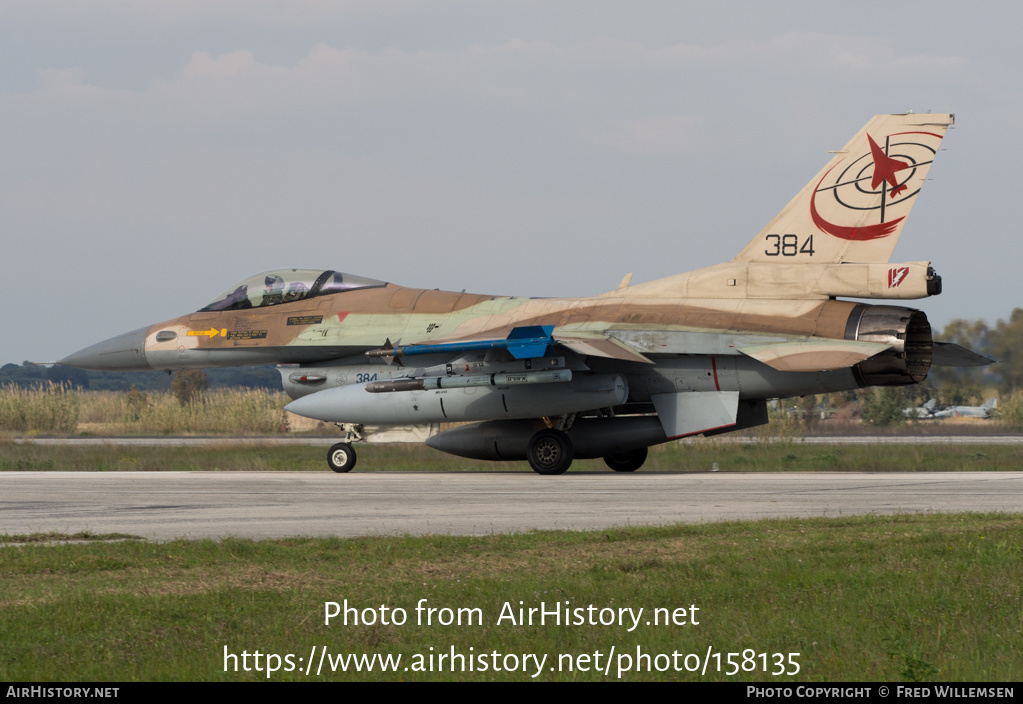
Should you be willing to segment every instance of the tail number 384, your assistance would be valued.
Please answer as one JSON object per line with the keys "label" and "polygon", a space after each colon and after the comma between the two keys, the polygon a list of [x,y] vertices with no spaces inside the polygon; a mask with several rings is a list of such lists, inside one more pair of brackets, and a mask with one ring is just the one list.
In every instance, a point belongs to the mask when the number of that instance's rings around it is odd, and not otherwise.
{"label": "tail number 384", "polygon": [[773,234],[768,234],[766,237],[768,247],[765,251],[765,255],[770,256],[796,256],[800,254],[805,254],[812,257],[814,253],[813,239],[813,235],[810,235],[801,241],[796,234],[787,234],[783,235]]}

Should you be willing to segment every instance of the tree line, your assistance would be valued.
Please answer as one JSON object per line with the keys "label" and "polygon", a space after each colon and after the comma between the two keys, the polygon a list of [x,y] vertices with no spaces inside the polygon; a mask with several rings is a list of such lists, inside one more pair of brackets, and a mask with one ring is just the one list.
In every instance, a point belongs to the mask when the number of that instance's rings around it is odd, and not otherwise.
{"label": "tree line", "polygon": [[[41,366],[25,362],[21,365],[10,363],[0,367],[0,387],[9,385],[25,388],[35,387],[52,383],[85,390],[110,391],[127,391],[133,388],[146,391],[169,391],[174,377],[166,372],[115,372],[87,371],[59,365]],[[262,389],[274,391],[283,391],[280,375],[272,364],[248,367],[236,367],[205,370],[209,388],[215,389],[222,388]]]}
{"label": "tree line", "polygon": [[1023,308],[1015,308],[1007,320],[999,320],[991,327],[983,320],[952,320],[936,339],[956,343],[995,359],[997,363],[983,367],[932,367],[927,380],[942,393],[941,401],[949,405],[980,403],[984,395],[994,388],[1002,396],[1008,396],[1017,391],[1023,391]]}

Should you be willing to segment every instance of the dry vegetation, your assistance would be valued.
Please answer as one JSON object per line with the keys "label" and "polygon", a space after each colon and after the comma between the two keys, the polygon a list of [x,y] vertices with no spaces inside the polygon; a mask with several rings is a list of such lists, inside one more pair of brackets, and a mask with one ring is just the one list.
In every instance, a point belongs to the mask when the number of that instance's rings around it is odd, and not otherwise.
{"label": "dry vegetation", "polygon": [[[12,386],[0,387],[0,433],[16,434],[91,435],[187,435],[191,434],[270,435],[291,432],[337,434],[336,426],[299,417],[283,410],[289,399],[285,394],[258,390],[224,389],[194,391],[185,395],[166,392],[145,392],[134,388],[128,392],[71,390],[58,384],[47,387],[24,389]],[[743,433],[761,439],[799,437],[806,434],[859,434],[865,431],[878,432],[876,426],[863,426],[848,414],[832,413],[835,417],[824,422],[813,410],[800,414],[792,413],[794,400],[772,411],[770,424]],[[1017,432],[1023,429],[1023,391],[1002,397],[996,420],[967,419],[901,422],[891,429],[912,434],[944,434],[954,425],[954,432],[963,434]],[[808,397],[798,402],[809,409],[816,407],[820,397]]]}
{"label": "dry vegetation", "polygon": [[55,385],[47,388],[25,389],[6,387],[0,389],[0,431],[23,433],[122,435],[176,435],[199,434],[265,435],[285,432],[289,423],[283,409],[288,400],[287,395],[256,390],[217,390],[205,392],[184,403],[170,393],[147,393],[134,389],[128,392],[75,392]]}
{"label": "dry vegetation", "polygon": [[46,389],[23,389],[11,386],[0,388],[0,430],[18,433],[38,431],[67,434],[76,432],[80,414],[81,394],[68,390],[61,386],[53,385]]}

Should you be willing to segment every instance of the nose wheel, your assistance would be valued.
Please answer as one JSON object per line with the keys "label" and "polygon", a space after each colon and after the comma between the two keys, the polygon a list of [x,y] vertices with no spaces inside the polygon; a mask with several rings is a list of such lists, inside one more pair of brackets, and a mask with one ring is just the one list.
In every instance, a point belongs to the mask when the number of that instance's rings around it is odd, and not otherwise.
{"label": "nose wheel", "polygon": [[351,471],[355,466],[357,457],[352,445],[348,443],[339,443],[332,446],[329,451],[327,461],[331,470],[338,473],[345,473]]}
{"label": "nose wheel", "polygon": [[570,466],[574,458],[574,450],[571,441],[564,432],[552,429],[539,430],[530,440],[527,451],[527,458],[534,471],[542,475],[556,475],[564,473]]}

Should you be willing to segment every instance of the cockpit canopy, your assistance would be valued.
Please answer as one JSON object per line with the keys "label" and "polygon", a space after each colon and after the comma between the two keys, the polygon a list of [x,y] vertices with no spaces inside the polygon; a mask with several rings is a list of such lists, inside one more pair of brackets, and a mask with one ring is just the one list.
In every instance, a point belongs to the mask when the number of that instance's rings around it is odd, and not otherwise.
{"label": "cockpit canopy", "polygon": [[386,282],[330,270],[298,269],[280,269],[260,273],[244,279],[225,291],[199,311],[222,311],[264,307],[353,290],[386,286]]}

